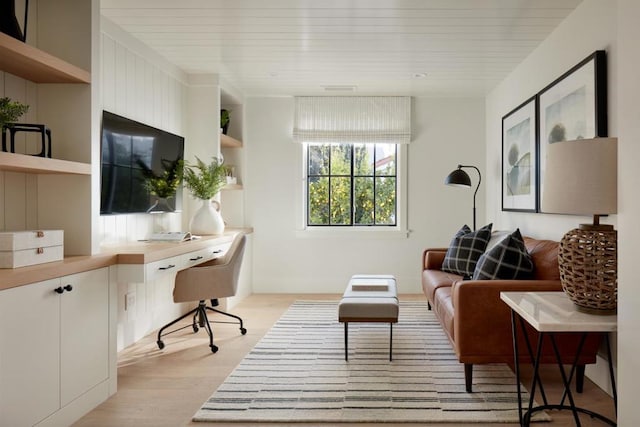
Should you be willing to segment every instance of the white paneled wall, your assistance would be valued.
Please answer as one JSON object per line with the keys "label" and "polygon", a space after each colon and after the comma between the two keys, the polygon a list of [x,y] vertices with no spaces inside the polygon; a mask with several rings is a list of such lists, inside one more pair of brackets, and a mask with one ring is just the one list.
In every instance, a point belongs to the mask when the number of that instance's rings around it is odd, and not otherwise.
{"label": "white paneled wall", "polygon": [[[182,73],[159,57],[108,20],[103,20],[101,40],[102,62],[102,75],[101,96],[103,109],[111,112],[182,136],[186,136],[187,87]],[[104,244],[143,239],[153,232],[161,230],[172,231],[182,230],[182,213],[165,213],[161,214],[135,214],[100,216],[100,241]]]}
{"label": "white paneled wall", "polygon": [[[38,228],[37,219],[37,180],[35,175],[29,174],[0,171],[0,230],[12,231]],[[30,106],[29,111],[18,121],[26,123],[37,123],[37,84],[4,72],[0,71],[0,97],[6,97]],[[23,133],[16,136],[16,152],[23,153],[33,153],[38,148],[34,134],[27,136]],[[35,40],[37,33],[37,25],[31,24],[28,31],[29,41]],[[32,23],[37,22],[37,8],[31,7],[28,20]],[[24,10],[24,0],[16,0],[16,10]]]}
{"label": "white paneled wall", "polygon": [[[21,230],[38,228],[37,219],[37,185],[36,176],[31,174],[8,172],[0,172],[0,230]],[[4,72],[0,72],[0,97],[9,97],[13,101],[17,101],[30,106],[29,111],[18,121],[28,123],[37,123],[37,84]],[[34,153],[39,149],[34,134],[28,135],[24,133],[16,135],[16,153]]]}

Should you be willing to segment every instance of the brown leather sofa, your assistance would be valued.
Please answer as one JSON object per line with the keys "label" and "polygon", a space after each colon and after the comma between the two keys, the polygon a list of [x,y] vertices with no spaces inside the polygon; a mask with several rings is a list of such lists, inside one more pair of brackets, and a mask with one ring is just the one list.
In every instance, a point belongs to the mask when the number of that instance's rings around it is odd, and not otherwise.
{"label": "brown leather sofa", "polygon": [[[423,254],[422,286],[429,305],[445,330],[460,362],[465,364],[465,381],[467,393],[472,391],[472,382],[473,364],[506,363],[513,365],[514,357],[510,309],[500,298],[499,293],[505,291],[562,291],[560,281],[557,255],[558,242],[524,237],[525,244],[534,264],[534,277],[530,280],[462,280],[462,276],[440,271],[447,249],[443,248],[426,249]],[[581,393],[583,385],[585,364],[595,363],[597,351],[602,337],[599,333],[589,336],[579,357],[576,372],[576,390]],[[564,363],[573,363],[578,342],[578,336],[574,334],[564,334],[557,340]],[[543,347],[542,363],[557,363],[551,347],[548,342]],[[532,344],[537,343],[537,332],[529,327],[528,334]],[[527,351],[520,351],[520,362],[531,362]],[[524,340],[520,343],[521,349],[526,349]]]}

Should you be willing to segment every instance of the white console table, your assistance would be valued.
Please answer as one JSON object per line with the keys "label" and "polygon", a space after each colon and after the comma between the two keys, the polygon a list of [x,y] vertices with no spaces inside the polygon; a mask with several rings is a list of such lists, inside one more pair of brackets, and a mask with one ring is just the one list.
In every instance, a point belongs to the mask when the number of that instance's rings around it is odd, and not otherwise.
{"label": "white console table", "polygon": [[[608,358],[610,378],[613,390],[614,404],[617,410],[617,398],[614,374],[608,333],[616,331],[617,327],[617,320],[616,315],[601,315],[589,314],[578,310],[577,306],[571,302],[564,292],[501,292],[500,297],[512,310],[512,323],[515,363],[520,424],[527,427],[530,423],[532,414],[537,411],[548,409],[571,410],[577,426],[581,425],[578,415],[579,411],[615,427],[615,422],[599,414],[586,409],[577,407],[570,388],[570,384],[576,368],[575,362],[567,376],[558,351],[554,334],[558,333],[573,332],[583,334],[577,351],[579,355],[587,335],[594,332],[604,333]],[[564,387],[564,394],[559,404],[548,404],[545,394],[541,394],[545,404],[533,407],[537,384],[542,389],[542,384],[539,375],[539,361],[543,342],[546,335],[549,337],[555,353]],[[517,336],[518,326],[516,316],[520,317],[520,326],[524,330],[524,322],[528,323],[539,332],[536,355],[530,354],[531,358],[534,362],[534,369],[530,391],[530,398],[527,410],[523,413],[522,408],[519,361],[519,352]],[[524,337],[530,350],[531,345],[525,332]],[[569,405],[564,404],[565,398],[569,399]]]}

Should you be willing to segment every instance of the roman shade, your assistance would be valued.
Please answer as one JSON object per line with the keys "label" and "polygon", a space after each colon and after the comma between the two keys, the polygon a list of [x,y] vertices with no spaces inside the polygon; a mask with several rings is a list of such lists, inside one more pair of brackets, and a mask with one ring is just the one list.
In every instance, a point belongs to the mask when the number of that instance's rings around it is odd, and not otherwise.
{"label": "roman shade", "polygon": [[296,97],[293,136],[294,141],[300,143],[381,143],[406,144],[410,142],[411,136],[411,97],[370,96],[324,97],[317,97]]}

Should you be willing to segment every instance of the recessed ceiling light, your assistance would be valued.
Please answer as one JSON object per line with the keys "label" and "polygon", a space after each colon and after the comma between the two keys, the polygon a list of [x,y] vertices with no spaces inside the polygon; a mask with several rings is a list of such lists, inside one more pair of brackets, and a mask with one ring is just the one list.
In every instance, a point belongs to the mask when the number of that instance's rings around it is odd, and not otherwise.
{"label": "recessed ceiling light", "polygon": [[427,73],[423,72],[416,72],[418,73],[413,73],[412,76],[414,78],[425,78],[427,77]]}

